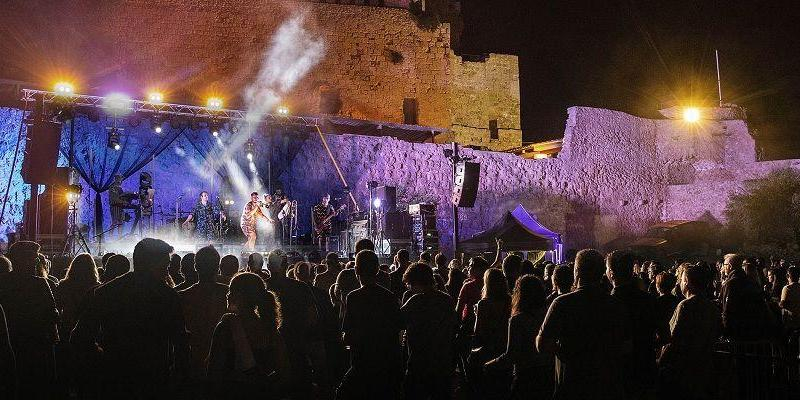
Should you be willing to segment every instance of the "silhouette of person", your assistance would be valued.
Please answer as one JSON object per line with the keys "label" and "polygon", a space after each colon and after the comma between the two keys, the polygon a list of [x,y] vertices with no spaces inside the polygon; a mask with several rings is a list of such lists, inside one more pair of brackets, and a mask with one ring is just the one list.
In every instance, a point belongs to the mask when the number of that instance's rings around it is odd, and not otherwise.
{"label": "silhouette of person", "polygon": [[131,267],[130,265],[130,261],[125,255],[117,254],[110,257],[106,263],[106,266],[104,270],[102,282],[105,283],[110,281],[129,272]]}
{"label": "silhouette of person", "polygon": [[277,297],[282,306],[282,321],[280,332],[285,341],[288,350],[291,369],[289,378],[287,382],[290,396],[296,398],[308,398],[311,394],[311,372],[308,359],[312,333],[320,318],[314,302],[314,297],[309,287],[301,282],[286,277],[287,268],[285,255],[277,251],[273,251],[268,255],[267,264],[270,278],[267,282],[267,286]]}
{"label": "silhouette of person", "polygon": [[538,352],[554,353],[556,357],[556,379],[553,399],[619,399],[625,396],[621,367],[622,357],[630,352],[631,342],[626,309],[620,301],[607,294],[603,278],[605,269],[603,256],[595,249],[583,249],[576,254],[575,265],[576,290],[556,298],[550,306],[536,340]]}
{"label": "silhouette of person", "polygon": [[199,379],[205,376],[206,365],[205,364],[209,349],[213,330],[227,309],[226,297],[228,290],[228,286],[215,281],[219,267],[220,255],[213,246],[207,246],[198,250],[194,258],[194,268],[198,277],[198,282],[178,293],[181,300],[183,314],[190,337],[191,356],[190,361],[190,376],[194,379]]}
{"label": "silhouette of person", "polygon": [[394,399],[398,398],[402,363],[399,342],[399,333],[402,328],[402,320],[397,302],[394,294],[376,283],[376,276],[379,270],[379,262],[376,254],[369,250],[363,250],[357,253],[354,270],[362,287],[349,293],[346,300],[347,307],[343,323],[344,340],[351,348],[351,367],[347,372],[337,392],[337,399],[366,399],[371,398]]}
{"label": "silhouette of person", "polygon": [[39,244],[29,241],[18,241],[10,246],[7,255],[12,265],[12,271],[0,275],[0,303],[4,308],[10,341],[15,356],[18,382],[18,397],[29,399],[50,398],[52,386],[55,375],[54,345],[59,339],[57,328],[58,314],[54,298],[47,280],[41,276],[38,270]]}
{"label": "silhouette of person", "polygon": [[13,350],[11,344],[4,309],[0,303],[0,393],[5,393],[13,398],[16,388],[16,363]]}
{"label": "silhouette of person", "polygon": [[408,353],[404,385],[405,399],[450,399],[452,390],[451,386],[454,370],[455,350],[454,341],[458,324],[458,320],[453,299],[447,294],[436,289],[436,282],[433,271],[427,264],[416,263],[409,266],[404,272],[404,281],[412,295],[401,308],[401,312],[406,330],[407,349]]}
{"label": "silhouette of person", "polygon": [[239,260],[236,256],[228,254],[220,259],[220,274],[217,279],[219,283],[223,284],[228,285],[233,277],[239,272]]}
{"label": "silhouette of person", "polygon": [[552,356],[536,352],[535,339],[547,311],[544,285],[537,277],[530,275],[525,275],[517,279],[512,298],[512,306],[511,317],[508,323],[508,337],[505,351],[502,355],[486,364],[487,369],[504,368],[509,364],[513,365],[514,371],[510,398],[514,400],[545,398],[552,397],[553,385],[553,361]]}
{"label": "silhouette of person", "polygon": [[102,347],[102,356],[97,367],[101,398],[156,398],[165,396],[167,384],[173,373],[179,378],[186,375],[188,364],[188,343],[184,319],[178,294],[166,284],[167,270],[173,248],[159,239],[145,238],[136,244],[133,254],[134,270],[92,290],[86,309],[73,331],[71,341],[77,349],[88,353]]}
{"label": "silhouette of person", "polygon": [[211,393],[213,398],[233,398],[237,399],[252,398],[283,398],[285,384],[290,369],[286,347],[282,336],[278,331],[281,325],[281,306],[274,293],[267,291],[263,281],[259,276],[248,272],[237,274],[232,280],[227,295],[228,313],[223,315],[213,333],[208,357],[207,376],[211,383]]}

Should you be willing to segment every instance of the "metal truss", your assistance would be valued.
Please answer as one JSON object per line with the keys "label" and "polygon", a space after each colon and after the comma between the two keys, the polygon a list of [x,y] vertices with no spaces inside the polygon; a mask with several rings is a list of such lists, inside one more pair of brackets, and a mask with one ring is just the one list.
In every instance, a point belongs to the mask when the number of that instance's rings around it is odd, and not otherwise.
{"label": "metal truss", "polygon": [[[241,110],[227,109],[219,109],[199,106],[164,103],[157,103],[133,99],[121,101],[106,97],[75,94],[67,94],[31,89],[21,89],[22,95],[21,101],[25,102],[27,107],[29,102],[36,103],[40,101],[46,104],[56,104],[62,107],[90,107],[107,110],[108,114],[118,114],[138,113],[179,116],[210,120],[229,120],[247,122],[247,113]],[[261,118],[260,123],[271,123],[310,126],[319,126],[321,118],[286,115],[266,114]],[[112,109],[106,104],[107,100],[118,102]]]}

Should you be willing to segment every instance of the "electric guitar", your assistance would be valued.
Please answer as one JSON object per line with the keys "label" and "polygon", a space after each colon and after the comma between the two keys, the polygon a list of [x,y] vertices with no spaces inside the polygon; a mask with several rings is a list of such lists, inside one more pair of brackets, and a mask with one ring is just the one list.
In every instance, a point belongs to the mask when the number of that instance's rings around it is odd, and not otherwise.
{"label": "electric guitar", "polygon": [[320,221],[316,222],[316,227],[314,230],[316,235],[319,236],[320,233],[327,229],[330,225],[330,220],[334,217],[346,207],[346,204],[343,204],[326,217]]}

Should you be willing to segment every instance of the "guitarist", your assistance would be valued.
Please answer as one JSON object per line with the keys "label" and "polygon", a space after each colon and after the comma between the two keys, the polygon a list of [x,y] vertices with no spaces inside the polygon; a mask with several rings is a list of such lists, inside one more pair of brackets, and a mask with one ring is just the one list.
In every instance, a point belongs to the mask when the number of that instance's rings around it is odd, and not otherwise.
{"label": "guitarist", "polygon": [[312,208],[312,224],[314,232],[313,238],[314,243],[318,245],[320,249],[325,250],[327,245],[327,237],[331,234],[332,228],[332,219],[335,217],[339,210],[335,210],[330,204],[330,194],[325,194],[322,198],[320,203],[316,205]]}

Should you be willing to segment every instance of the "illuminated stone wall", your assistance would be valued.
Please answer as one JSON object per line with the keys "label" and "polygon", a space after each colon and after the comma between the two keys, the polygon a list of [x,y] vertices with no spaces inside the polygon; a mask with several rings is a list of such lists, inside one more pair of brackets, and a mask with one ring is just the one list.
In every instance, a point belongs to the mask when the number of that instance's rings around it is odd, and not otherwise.
{"label": "illuminated stone wall", "polygon": [[[403,99],[415,99],[418,105],[418,124],[453,129],[459,142],[502,149],[521,144],[518,67],[516,56],[493,55],[484,62],[463,62],[451,49],[451,24],[427,27],[405,8],[300,2],[233,0],[128,0],[122,1],[78,0],[44,5],[37,2],[20,2],[0,7],[0,35],[9,39],[0,43],[0,78],[21,79],[48,87],[58,76],[76,79],[79,92],[98,95],[120,90],[141,98],[148,87],[166,90],[168,101],[201,105],[210,94],[222,95],[232,106],[259,69],[265,49],[269,48],[280,24],[294,16],[305,12],[309,29],[324,40],[328,49],[321,62],[289,92],[283,102],[297,115],[321,113],[320,103],[333,104],[329,110],[344,117],[403,123]],[[489,140],[488,120],[499,120],[500,140]],[[407,6],[406,1],[386,2],[388,6]]]}
{"label": "illuminated stone wall", "polygon": [[[568,111],[562,150],[557,159],[524,159],[513,154],[465,149],[463,153],[481,164],[480,186],[476,207],[462,210],[460,225],[463,239],[493,225],[507,211],[521,203],[551,229],[562,234],[568,247],[600,246],[620,236],[641,234],[652,224],[663,220],[713,218],[724,222],[723,211],[729,196],[747,180],[757,179],[778,168],[800,168],[800,160],[756,162],[753,141],[745,122],[738,120],[702,121],[696,126],[678,120],[646,119],[615,111],[575,106]],[[450,167],[442,152],[446,145],[409,143],[390,138],[349,135],[328,135],[327,140],[361,208],[368,204],[367,181],[397,186],[399,203],[438,202],[438,226],[443,247],[449,248],[453,221],[448,207]],[[289,133],[285,138],[295,150],[275,179],[299,202],[301,231],[309,231],[309,209],[323,193],[330,192],[336,197],[345,197],[340,181],[317,135],[299,136]],[[174,207],[176,199],[182,193],[181,208],[189,208],[201,189],[218,193],[220,181],[196,175],[192,166],[203,160],[190,141],[182,137],[143,169],[154,174],[158,186],[157,209],[166,211]],[[4,162],[13,152],[12,141],[15,137],[19,111],[0,109],[0,125],[4,131],[0,143]],[[24,191],[20,178],[14,176],[10,209],[19,210]],[[102,147],[106,133],[101,123],[93,128],[89,124],[80,129],[94,129]],[[4,223],[3,232],[22,215],[14,210]],[[266,164],[262,154],[259,159],[259,173],[264,177]],[[85,193],[86,201],[91,200],[92,193]],[[129,134],[144,134],[133,129]],[[135,185],[135,178],[125,184]],[[237,198],[240,206],[245,199]]]}

